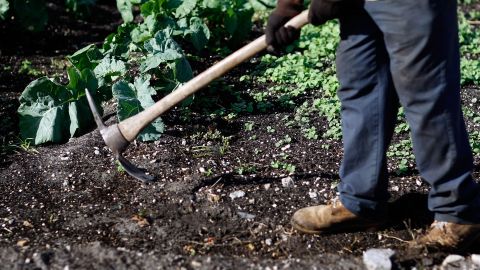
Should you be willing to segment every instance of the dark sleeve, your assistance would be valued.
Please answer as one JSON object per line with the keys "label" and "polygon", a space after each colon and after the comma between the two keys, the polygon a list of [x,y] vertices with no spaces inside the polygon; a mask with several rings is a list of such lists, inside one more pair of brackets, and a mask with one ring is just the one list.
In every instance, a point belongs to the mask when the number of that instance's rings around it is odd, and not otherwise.
{"label": "dark sleeve", "polygon": [[286,16],[294,16],[301,12],[304,9],[303,5],[304,1],[302,0],[278,0],[276,10],[277,12]]}

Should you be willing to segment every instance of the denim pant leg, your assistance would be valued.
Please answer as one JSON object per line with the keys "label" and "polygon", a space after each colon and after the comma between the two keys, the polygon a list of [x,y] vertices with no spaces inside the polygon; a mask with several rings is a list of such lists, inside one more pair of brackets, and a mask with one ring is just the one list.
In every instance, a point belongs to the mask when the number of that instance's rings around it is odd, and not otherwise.
{"label": "denim pant leg", "polygon": [[480,187],[473,180],[471,175],[473,160],[460,104],[460,77],[457,14],[457,5],[455,0],[380,0],[375,2],[367,2],[365,8],[382,31],[389,56],[394,85],[412,131],[413,144],[417,165],[422,176],[431,186],[429,197],[429,209],[434,212],[436,220],[460,223],[480,223]]}
{"label": "denim pant leg", "polygon": [[340,170],[341,181],[338,187],[340,199],[345,207],[357,215],[370,218],[384,218],[386,211],[386,203],[389,197],[387,190],[386,150],[392,136],[398,109],[398,99],[394,90],[390,73],[388,56],[380,29],[375,24],[365,10],[359,10],[348,16],[340,19],[341,31],[341,41],[337,51],[337,75],[340,82],[340,88],[338,93],[342,106],[341,112],[344,149],[344,156]]}

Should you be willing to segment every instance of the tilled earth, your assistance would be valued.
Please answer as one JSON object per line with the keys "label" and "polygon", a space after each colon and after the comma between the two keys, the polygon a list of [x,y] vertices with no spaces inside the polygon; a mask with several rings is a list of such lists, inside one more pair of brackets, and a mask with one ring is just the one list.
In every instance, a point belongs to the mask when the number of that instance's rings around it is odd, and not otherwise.
{"label": "tilled earth", "polygon": [[[17,79],[19,62],[30,58],[35,67],[46,72],[61,72],[61,65],[52,65],[50,56],[30,55],[27,49],[22,56],[1,55],[0,67],[13,66],[11,73],[2,72],[0,83],[0,112],[2,147],[0,161],[0,269],[146,269],[179,268],[183,269],[254,268],[276,269],[281,268],[362,269],[362,252],[372,248],[390,248],[396,250],[395,265],[402,270],[415,266],[429,269],[440,264],[449,253],[429,250],[411,250],[405,243],[423,232],[433,220],[426,206],[427,186],[413,168],[402,175],[394,173],[396,164],[390,164],[391,222],[378,232],[356,232],[316,236],[299,234],[292,229],[289,220],[295,210],[305,206],[325,203],[334,198],[339,177],[337,173],[342,156],[342,147],[339,141],[307,140],[298,129],[286,127],[282,119],[292,112],[274,112],[262,115],[246,115],[230,120],[194,117],[191,124],[178,124],[175,111],[166,116],[167,130],[161,140],[153,143],[133,143],[126,153],[127,157],[156,176],[157,182],[144,184],[130,177],[118,167],[97,131],[92,131],[65,144],[38,147],[18,146],[10,143],[18,134],[16,111],[18,95],[32,78],[27,75]],[[295,173],[289,174],[282,170],[272,168],[272,163],[279,160],[296,166]],[[463,90],[464,103],[480,97],[480,90],[474,86]],[[476,157],[474,176],[480,180],[480,160]],[[316,124],[319,133],[325,129],[325,119],[318,118]],[[280,146],[274,145],[288,134],[293,140]],[[254,122],[252,130],[246,131],[243,125]],[[464,255],[480,252],[480,247],[467,251]],[[111,124],[116,120],[111,116],[104,119]],[[107,115],[114,110],[111,104],[106,109]],[[63,59],[60,51],[53,59]],[[469,129],[478,128],[469,123]]]}

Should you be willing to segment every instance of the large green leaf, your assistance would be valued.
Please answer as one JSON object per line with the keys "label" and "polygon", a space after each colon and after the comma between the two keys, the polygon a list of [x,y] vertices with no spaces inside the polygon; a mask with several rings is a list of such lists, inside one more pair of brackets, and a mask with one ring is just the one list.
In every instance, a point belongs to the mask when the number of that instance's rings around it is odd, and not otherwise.
{"label": "large green leaf", "polygon": [[[130,84],[124,81],[120,81],[114,84],[112,88],[113,95],[117,100],[118,105],[117,110],[117,114],[120,121],[137,114],[147,108],[154,104],[152,96],[156,92],[150,85],[150,75],[136,78],[134,84]],[[159,139],[164,130],[164,125],[161,119],[158,118],[140,133],[139,138],[142,141],[151,141]]]}
{"label": "large green leaf", "polygon": [[184,0],[180,6],[176,9],[175,13],[175,17],[177,18],[181,18],[185,17],[191,13],[195,8],[197,4],[197,0]]}
{"label": "large green leaf", "polygon": [[219,9],[221,6],[221,1],[219,0],[203,0],[203,2],[202,4],[204,8],[215,9]]}
{"label": "large green leaf", "polygon": [[9,2],[6,0],[0,0],[0,19],[5,19],[6,17],[6,15],[9,9]]}
{"label": "large green leaf", "polygon": [[230,43],[234,45],[238,45],[242,41],[244,40],[251,31],[252,26],[252,22],[251,20],[254,12],[253,9],[243,9],[239,10],[231,8],[227,10],[225,21],[225,27],[228,32],[231,36],[230,39]]}
{"label": "large green leaf", "polygon": [[190,36],[190,40],[196,49],[199,50],[203,49],[207,44],[209,39],[210,39],[210,32],[206,24],[201,19],[197,17],[194,17],[190,19],[190,27],[189,32]]}
{"label": "large green leaf", "polygon": [[125,74],[127,70],[125,63],[123,61],[108,57],[106,57],[101,60],[101,62],[95,67],[94,72],[99,82],[99,86],[101,87],[114,81]]}
{"label": "large green leaf", "polygon": [[131,32],[134,28],[134,24],[123,24],[117,28],[117,32],[112,34],[108,35],[103,45],[102,49],[102,53],[107,56],[114,57],[120,57],[124,59],[129,58],[129,54],[130,46],[132,41],[131,36]]}
{"label": "large green leaf", "polygon": [[103,57],[103,55],[102,54],[94,44],[91,44],[79,50],[72,55],[68,56],[67,57],[67,58],[78,70],[91,69],[93,70],[98,64]]}
{"label": "large green leaf", "polygon": [[132,22],[134,18],[133,15],[132,8],[133,6],[131,1],[129,0],[117,0],[116,3],[117,3],[117,7],[121,15],[124,22]]}
{"label": "large green leaf", "polygon": [[45,27],[48,20],[48,14],[46,8],[46,4],[44,0],[14,0],[14,6],[15,14],[16,18],[23,27],[30,31],[35,31],[33,32],[42,31]]}
{"label": "large green leaf", "polygon": [[149,40],[145,44],[145,48],[148,53],[146,59],[142,63],[140,67],[142,72],[146,72],[152,69],[157,68],[160,64],[174,61],[178,59],[184,58],[183,52],[180,46],[175,42],[171,36],[172,32],[169,28],[162,31],[158,31],[155,35],[155,37]]}
{"label": "large green leaf", "polygon": [[18,110],[20,117],[20,128],[21,136],[25,139],[31,139],[35,145],[49,142],[57,143],[66,141],[68,138],[79,135],[83,133],[94,124],[93,117],[89,109],[85,95],[84,89],[88,88],[94,95],[97,87],[95,78],[90,70],[86,70],[81,73],[73,67],[68,70],[70,82],[67,86],[62,85],[48,78],[44,77],[34,81],[27,86],[20,98],[20,106]]}
{"label": "large green leaf", "polygon": [[186,82],[193,78],[193,72],[191,67],[189,63],[186,59],[187,58],[180,58],[182,59],[177,59],[171,66],[174,71],[174,79],[179,82],[182,83]]}

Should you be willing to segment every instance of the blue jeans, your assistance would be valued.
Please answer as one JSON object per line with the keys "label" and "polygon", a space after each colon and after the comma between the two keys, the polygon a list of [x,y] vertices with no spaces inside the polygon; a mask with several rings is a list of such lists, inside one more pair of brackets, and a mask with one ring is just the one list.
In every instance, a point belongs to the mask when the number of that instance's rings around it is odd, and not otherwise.
{"label": "blue jeans", "polygon": [[429,197],[429,209],[434,212],[436,220],[467,224],[480,222],[480,187],[472,178],[473,160],[460,103],[460,79],[457,7],[456,0],[378,0],[367,1],[364,7],[340,18],[341,40],[337,53],[337,72],[341,87],[338,92],[342,105],[342,118],[344,149],[344,157],[340,171],[341,182],[339,186],[340,198],[345,207],[357,215],[369,218],[383,218],[386,214],[387,202],[389,198],[386,159],[386,152],[393,134],[399,103],[403,106],[411,132],[416,163],[421,175],[431,186]]}

